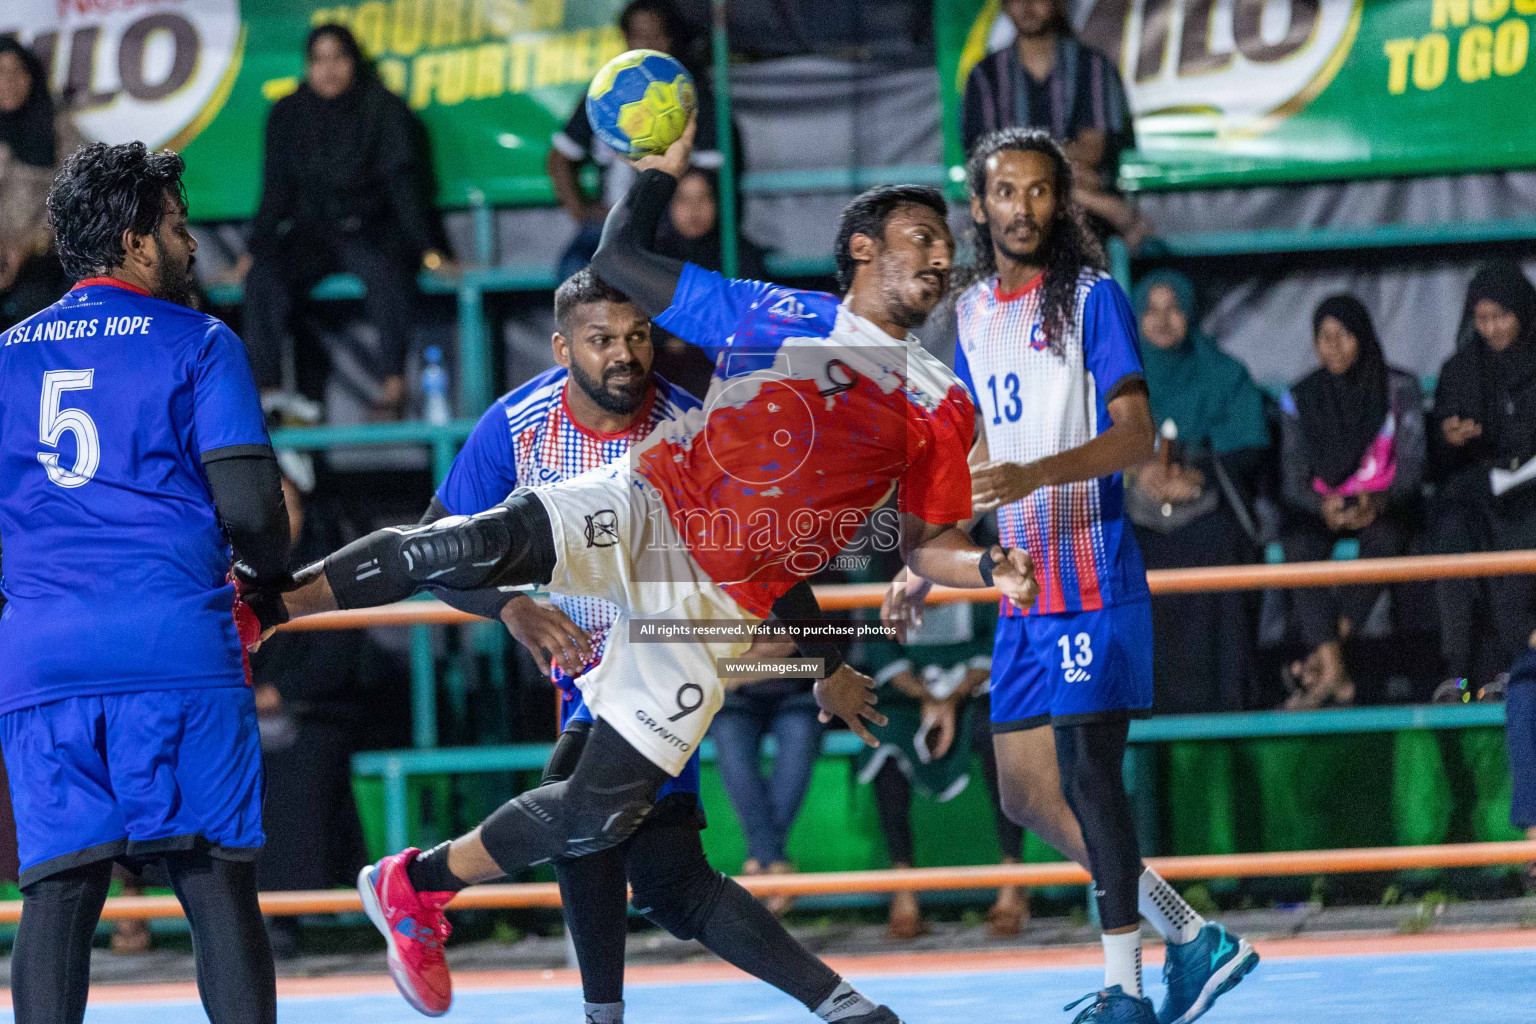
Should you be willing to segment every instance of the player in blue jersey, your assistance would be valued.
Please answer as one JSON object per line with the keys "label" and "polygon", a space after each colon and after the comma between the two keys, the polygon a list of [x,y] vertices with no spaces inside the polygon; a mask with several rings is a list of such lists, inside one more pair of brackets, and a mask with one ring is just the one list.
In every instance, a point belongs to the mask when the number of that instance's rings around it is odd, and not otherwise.
{"label": "player in blue jersey", "polygon": [[[1030,607],[1003,600],[992,666],[992,720],[1004,810],[1093,873],[1106,959],[1106,983],[1078,1021],[1187,1024],[1251,970],[1259,958],[1245,940],[1201,919],[1156,872],[1142,864],[1121,774],[1130,718],[1147,716],[1152,703],[1150,598],[1141,556],[1123,512],[1122,471],[1146,461],[1153,451],[1153,428],[1137,347],[1137,323],[1125,294],[1105,271],[1103,255],[1071,201],[1071,169],[1059,147],[1043,132],[1007,128],[981,140],[967,165],[978,267],[956,302],[959,337],[954,366],[977,401],[978,441],[972,454],[974,513],[997,511],[1001,543],[1030,551],[1041,590]],[[1157,1012],[1142,994],[1139,917],[1145,915],[1168,941],[1165,1000]],[[911,621],[927,588],[898,582],[886,599],[887,621]]]}
{"label": "player in blue jersey", "polygon": [[[288,523],[275,462],[243,344],[224,324],[187,307],[195,242],[187,230],[181,158],[133,144],[87,146],[68,159],[47,199],[64,267],[79,283],[56,304],[0,335],[0,532],[4,543],[0,642],[0,735],[14,803],[24,902],[12,963],[12,999],[18,1024],[79,1024],[87,1002],[91,942],[116,860],[162,862],[191,924],[201,998],[213,1024],[270,1024],[276,1017],[274,968],[257,900],[255,860],[263,844],[261,751],[229,572],[234,551],[254,583],[267,587],[286,579]],[[267,627],[281,615],[279,605],[266,608]]]}
{"label": "player in blue jersey", "polygon": [[[557,366],[500,398],[480,420],[431,503],[423,522],[489,510],[521,486],[555,484],[622,457],[661,422],[700,407],[696,399],[652,371],[651,321],[645,313],[587,269],[566,280],[555,293],[556,333],[551,341]],[[740,885],[709,865],[700,842],[699,759],[695,752],[679,775],[662,786],[653,809],[633,836],[616,846],[555,864],[566,922],[579,959],[587,1024],[622,1024],[627,882],[634,889],[633,904],[679,938],[695,938],[724,959],[783,990],[814,1012],[856,1008],[862,998],[836,973],[798,943],[766,908]],[[570,776],[592,730],[593,716],[582,700],[575,678],[596,661],[620,609],[598,598],[555,594],[547,605],[517,591],[441,591],[439,595],[463,610],[502,621],[561,690],[560,737],[543,778],[544,785]],[[874,1010],[831,1018],[855,1024],[897,1020],[889,1011]],[[433,880],[420,877],[428,892]]]}

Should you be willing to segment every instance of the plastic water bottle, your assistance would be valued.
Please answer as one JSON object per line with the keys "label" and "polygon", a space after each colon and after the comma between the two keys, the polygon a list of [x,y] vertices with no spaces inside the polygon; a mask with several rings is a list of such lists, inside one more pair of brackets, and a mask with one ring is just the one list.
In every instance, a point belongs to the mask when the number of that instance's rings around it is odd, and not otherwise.
{"label": "plastic water bottle", "polygon": [[423,354],[424,362],[421,377],[421,384],[425,419],[429,424],[440,426],[449,423],[452,418],[448,398],[448,385],[447,374],[443,366],[443,355],[440,346],[429,346]]}

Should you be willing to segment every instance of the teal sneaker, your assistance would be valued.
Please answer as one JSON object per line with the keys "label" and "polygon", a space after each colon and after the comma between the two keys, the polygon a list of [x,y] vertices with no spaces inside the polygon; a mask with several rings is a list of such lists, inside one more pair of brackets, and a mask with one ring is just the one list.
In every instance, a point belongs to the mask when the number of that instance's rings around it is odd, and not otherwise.
{"label": "teal sneaker", "polygon": [[1188,1024],[1203,1015],[1220,996],[1238,984],[1259,962],[1259,955],[1245,939],[1229,932],[1219,923],[1206,923],[1196,938],[1184,944],[1167,946],[1163,974],[1166,990],[1164,1002],[1157,1014],[1158,1024]]}
{"label": "teal sneaker", "polygon": [[1089,999],[1094,999],[1093,1003],[1078,1014],[1071,1024],[1156,1024],[1157,1017],[1150,999],[1126,994],[1120,985],[1114,985],[1095,993],[1091,993],[1065,1006],[1063,1010],[1070,1010]]}

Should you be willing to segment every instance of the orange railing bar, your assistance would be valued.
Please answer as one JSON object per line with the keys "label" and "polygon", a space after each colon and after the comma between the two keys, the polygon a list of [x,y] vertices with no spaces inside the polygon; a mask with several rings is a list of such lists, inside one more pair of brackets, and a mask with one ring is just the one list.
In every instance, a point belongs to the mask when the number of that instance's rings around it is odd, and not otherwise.
{"label": "orange railing bar", "polygon": [[[1536,841],[1388,847],[1152,858],[1147,861],[1169,879],[1252,877],[1475,867],[1515,864],[1536,860]],[[1086,883],[1090,876],[1075,863],[991,865],[741,877],[740,883],[756,895],[814,895],[995,888],[1006,885],[1039,886]],[[553,883],[478,885],[462,892],[452,904],[458,909],[552,908],[560,906],[558,887]],[[348,890],[266,892],[260,896],[263,913],[276,916],[360,911],[361,905],[356,893]],[[107,900],[104,919],[143,919],[183,916],[175,897],[119,897]],[[0,902],[0,924],[19,921],[21,901]]]}
{"label": "orange railing bar", "polygon": [[[1274,588],[1282,589],[1367,583],[1383,583],[1536,573],[1536,550],[1452,555],[1415,556],[1391,558],[1155,570],[1147,572],[1149,586],[1155,595]],[[297,620],[282,628],[304,630],[360,628],[425,624],[462,624],[481,620],[436,601],[408,601],[378,608],[324,613]],[[815,587],[822,609],[833,610],[878,607],[887,587],[883,584],[842,584]],[[970,590],[935,587],[929,597],[929,603],[998,600],[997,590]]]}

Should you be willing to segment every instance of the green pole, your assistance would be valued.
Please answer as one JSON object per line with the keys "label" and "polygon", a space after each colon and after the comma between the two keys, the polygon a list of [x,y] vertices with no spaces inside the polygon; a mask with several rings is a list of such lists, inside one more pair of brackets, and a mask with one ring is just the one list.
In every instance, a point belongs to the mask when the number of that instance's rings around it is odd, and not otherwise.
{"label": "green pole", "polygon": [[408,844],[408,800],[407,781],[402,765],[398,759],[392,757],[386,765],[384,775],[385,843],[388,850],[397,851],[405,848]]}
{"label": "green pole", "polygon": [[1131,255],[1123,239],[1118,236],[1112,236],[1107,243],[1108,256],[1111,274],[1124,290],[1129,293],[1132,286],[1131,263]]}
{"label": "green pole", "polygon": [[431,627],[423,624],[411,626],[412,731],[414,747],[429,748],[437,746],[438,740],[435,669],[432,644]]}
{"label": "green pole", "polygon": [[729,52],[727,30],[727,0],[712,0],[713,14],[712,42],[717,143],[722,159],[719,177],[719,203],[721,227],[723,273],[728,278],[737,276],[738,267],[738,234],[736,195],[736,173],[729,76]]}
{"label": "green pole", "polygon": [[484,316],[482,291],[478,283],[461,280],[457,291],[460,389],[458,406],[459,416],[478,417],[492,400],[490,334]]}

